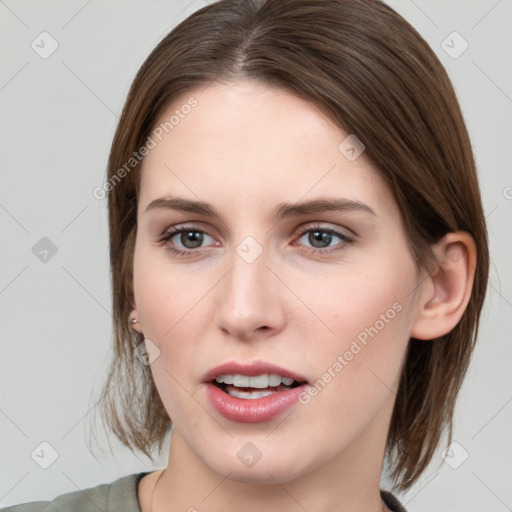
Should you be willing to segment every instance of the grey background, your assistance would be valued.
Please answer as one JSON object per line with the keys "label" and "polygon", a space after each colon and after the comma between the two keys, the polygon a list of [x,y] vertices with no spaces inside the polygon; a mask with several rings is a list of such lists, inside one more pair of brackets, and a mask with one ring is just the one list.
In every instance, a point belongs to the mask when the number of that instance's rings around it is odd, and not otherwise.
{"label": "grey background", "polygon": [[[111,328],[106,203],[93,197],[92,190],[103,183],[107,157],[117,120],[134,74],[153,47],[176,23],[201,6],[204,1],[48,1],[0,0],[0,143],[1,165],[0,201],[1,245],[0,290],[0,394],[0,506],[42,499],[104,483],[133,472],[164,467],[167,453],[152,466],[143,456],[136,457],[111,440],[114,454],[96,449],[94,457],[87,447],[89,421],[105,372],[110,348]],[[511,63],[512,4],[511,0],[389,0],[389,4],[401,13],[429,42],[449,72],[460,99],[475,150],[490,235],[493,267],[477,348],[457,406],[454,438],[457,444],[444,463],[440,449],[419,483],[401,498],[411,512],[512,511],[512,389],[510,321],[512,310],[511,268],[506,259],[511,252],[512,188],[511,158],[512,80]],[[440,44],[455,30],[469,43],[469,48],[456,59],[448,55]],[[44,60],[30,45],[46,30],[60,45],[53,54]],[[43,442],[49,443],[59,457],[45,470],[30,453],[53,453]],[[461,40],[447,39],[454,51],[460,50]],[[52,253],[44,236],[49,239],[58,252]]]}

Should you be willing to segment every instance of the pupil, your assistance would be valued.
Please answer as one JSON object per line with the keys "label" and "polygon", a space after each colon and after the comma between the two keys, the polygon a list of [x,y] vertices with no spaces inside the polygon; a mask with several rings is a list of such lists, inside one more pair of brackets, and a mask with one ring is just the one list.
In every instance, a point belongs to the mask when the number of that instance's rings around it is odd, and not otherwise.
{"label": "pupil", "polygon": [[[181,241],[185,247],[189,248],[193,248],[198,247],[200,246],[202,242],[203,234],[198,232],[190,231],[186,232],[184,232],[181,237]],[[186,245],[190,243],[192,244],[190,245]]]}
{"label": "pupil", "polygon": [[318,246],[314,244],[318,243],[316,242],[325,243],[325,245],[320,245],[320,247],[324,247],[329,245],[331,241],[332,236],[330,233],[323,231],[315,231],[310,233],[309,238],[310,243],[315,247],[319,247]]}

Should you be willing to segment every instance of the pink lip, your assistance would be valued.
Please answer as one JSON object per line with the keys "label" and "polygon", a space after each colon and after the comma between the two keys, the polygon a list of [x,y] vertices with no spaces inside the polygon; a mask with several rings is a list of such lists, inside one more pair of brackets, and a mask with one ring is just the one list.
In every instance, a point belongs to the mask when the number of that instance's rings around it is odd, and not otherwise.
{"label": "pink lip", "polygon": [[[258,423],[268,421],[282,414],[298,400],[298,396],[304,391],[307,385],[306,378],[270,363],[263,362],[243,363],[229,362],[214,368],[206,373],[203,378],[203,382],[206,383],[206,393],[210,402],[217,412],[230,421],[245,423]],[[223,391],[212,382],[218,376],[224,374],[241,374],[251,376],[266,374],[275,374],[293,379],[303,384],[292,389],[276,392],[268,396],[256,399],[243,399],[231,396]]]}

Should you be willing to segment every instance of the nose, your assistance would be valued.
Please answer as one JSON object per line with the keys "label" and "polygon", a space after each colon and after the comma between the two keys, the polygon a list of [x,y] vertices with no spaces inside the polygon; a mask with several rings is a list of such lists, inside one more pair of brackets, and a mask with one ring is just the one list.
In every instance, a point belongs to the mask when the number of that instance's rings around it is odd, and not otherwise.
{"label": "nose", "polygon": [[285,310],[283,285],[269,267],[269,259],[264,251],[254,262],[247,262],[235,252],[233,253],[231,269],[216,288],[215,323],[221,330],[239,340],[248,340],[258,337],[268,337],[274,335],[282,329],[285,321]]}

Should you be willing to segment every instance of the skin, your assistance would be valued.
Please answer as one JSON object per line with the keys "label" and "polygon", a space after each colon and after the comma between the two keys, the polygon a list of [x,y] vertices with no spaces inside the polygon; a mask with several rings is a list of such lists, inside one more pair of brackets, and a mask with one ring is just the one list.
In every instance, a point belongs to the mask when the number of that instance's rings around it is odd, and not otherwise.
{"label": "skin", "polygon": [[[262,511],[382,511],[379,486],[387,433],[406,349],[411,336],[427,340],[450,330],[457,323],[469,299],[475,248],[466,234],[451,234],[434,248],[443,265],[430,275],[417,269],[407,242],[395,198],[363,154],[350,162],[337,147],[348,135],[308,103],[285,91],[246,80],[223,85],[213,84],[177,99],[160,119],[164,121],[192,95],[199,103],[145,158],[141,178],[134,263],[134,314],[140,321],[133,327],[161,350],[151,367],[155,383],[174,428],[166,471],[153,472],[142,480],[137,493],[143,510]],[[304,376],[311,384],[321,377],[366,327],[373,326],[395,303],[401,308],[307,405],[298,403],[274,420],[257,424],[231,422],[218,414],[206,398],[202,376],[210,369],[226,361],[270,361]],[[278,220],[272,216],[275,206],[283,202],[293,203],[320,197],[336,197],[365,203],[375,214],[359,210],[314,213]],[[223,218],[164,209],[145,211],[151,200],[171,195],[211,203]],[[157,241],[172,227],[200,228],[206,232],[198,249],[178,234],[165,243]],[[248,235],[254,238],[263,250],[260,257],[248,264],[235,250]],[[263,454],[255,466],[245,467],[236,454],[249,441]],[[349,243],[334,235],[323,246],[312,238],[316,227],[333,229],[353,239]],[[195,251],[192,257],[177,256],[168,248]],[[449,250],[459,258],[441,258]]]}

